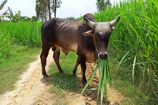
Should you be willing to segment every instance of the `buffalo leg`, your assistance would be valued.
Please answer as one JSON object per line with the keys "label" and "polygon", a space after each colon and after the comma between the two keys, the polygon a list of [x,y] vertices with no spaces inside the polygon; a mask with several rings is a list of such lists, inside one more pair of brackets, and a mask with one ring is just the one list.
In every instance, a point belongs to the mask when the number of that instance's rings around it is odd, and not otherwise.
{"label": "buffalo leg", "polygon": [[53,57],[58,69],[60,73],[63,73],[63,71],[59,63],[60,50],[61,49],[56,49],[54,52]]}
{"label": "buffalo leg", "polygon": [[45,77],[49,77],[48,76],[45,69],[46,64],[46,60],[48,55],[49,50],[51,46],[49,45],[42,45],[42,51],[40,56],[41,60],[42,71],[42,75]]}
{"label": "buffalo leg", "polygon": [[78,66],[80,63],[80,56],[78,56],[76,62],[75,66],[73,70],[73,75],[76,75],[76,71]]}
{"label": "buffalo leg", "polygon": [[86,70],[86,61],[84,57],[82,59],[81,57],[80,65],[81,63],[82,75],[82,83],[85,84],[86,84],[87,81],[86,78],[85,74]]}

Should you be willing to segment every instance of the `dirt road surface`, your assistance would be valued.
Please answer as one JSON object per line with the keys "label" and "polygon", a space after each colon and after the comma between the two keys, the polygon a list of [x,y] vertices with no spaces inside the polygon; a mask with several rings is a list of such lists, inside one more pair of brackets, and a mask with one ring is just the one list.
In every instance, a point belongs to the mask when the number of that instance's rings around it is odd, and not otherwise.
{"label": "dirt road surface", "polygon": [[[48,84],[42,82],[41,79],[42,78],[41,71],[41,66],[39,56],[38,54],[37,60],[36,60],[30,64],[28,68],[21,76],[19,81],[15,84],[16,86],[15,90],[8,92],[4,94],[0,95],[0,105],[96,105],[96,102],[90,98],[85,96],[82,96],[80,93],[76,92],[70,92],[66,94],[64,98],[58,97],[58,94],[54,93],[51,93],[48,91],[50,87],[50,85],[46,85]],[[116,103],[120,103],[120,102],[122,98],[122,94],[116,90],[108,87],[108,99],[111,104]],[[47,60],[47,64],[46,69],[48,70],[50,66],[53,62],[52,56],[52,52],[49,53]]]}

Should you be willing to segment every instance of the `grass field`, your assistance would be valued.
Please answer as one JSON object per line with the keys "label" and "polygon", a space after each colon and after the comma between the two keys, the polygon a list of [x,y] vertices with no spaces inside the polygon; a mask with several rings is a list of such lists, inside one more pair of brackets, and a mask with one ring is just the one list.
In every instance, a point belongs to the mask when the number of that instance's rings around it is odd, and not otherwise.
{"label": "grass field", "polygon": [[12,54],[12,50],[14,46],[12,45],[23,45],[31,47],[39,47],[41,44],[41,38],[40,31],[41,23],[35,22],[20,22],[16,23],[10,22],[0,22],[0,47],[1,45],[0,50],[0,62],[3,59],[5,59],[11,56]]}
{"label": "grass field", "polygon": [[0,27],[1,37],[6,37],[8,38],[9,36],[10,40],[14,41],[14,43],[30,46],[36,47],[35,46],[39,47],[41,44],[41,34],[40,36],[41,24],[43,23],[39,22],[31,22],[27,21],[29,22],[16,22],[18,23],[12,22],[0,22]]}
{"label": "grass field", "polygon": [[0,22],[0,64],[0,93],[3,93],[9,90],[13,89],[15,82],[19,79],[19,75],[23,72],[28,65],[29,61],[30,62],[37,57],[37,54],[39,54],[39,47],[36,46],[40,46],[40,27],[41,23],[23,22],[16,23],[8,22]]}
{"label": "grass field", "polygon": [[18,46],[20,45],[16,46],[16,45],[11,47],[15,48],[10,50],[12,50],[12,54],[9,58],[1,60],[0,67],[0,94],[4,93],[9,90],[12,90],[14,88],[15,82],[19,79],[19,75],[23,73],[29,65],[28,64],[34,60],[36,57],[37,59],[37,55],[39,52],[39,48],[30,48],[26,46]]}

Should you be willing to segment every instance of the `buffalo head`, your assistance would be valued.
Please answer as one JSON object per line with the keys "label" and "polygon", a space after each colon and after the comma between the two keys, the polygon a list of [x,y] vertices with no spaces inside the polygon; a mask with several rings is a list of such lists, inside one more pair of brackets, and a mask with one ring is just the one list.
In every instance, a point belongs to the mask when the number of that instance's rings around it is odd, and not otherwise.
{"label": "buffalo head", "polygon": [[91,29],[92,30],[89,30],[83,33],[83,35],[88,36],[92,36],[94,41],[94,43],[96,50],[97,53],[99,58],[102,59],[107,59],[108,54],[107,52],[108,44],[110,36],[111,33],[114,28],[114,27],[117,23],[119,21],[120,17],[117,18],[109,22],[97,22],[93,21],[88,18],[84,17],[85,20],[87,24]]}

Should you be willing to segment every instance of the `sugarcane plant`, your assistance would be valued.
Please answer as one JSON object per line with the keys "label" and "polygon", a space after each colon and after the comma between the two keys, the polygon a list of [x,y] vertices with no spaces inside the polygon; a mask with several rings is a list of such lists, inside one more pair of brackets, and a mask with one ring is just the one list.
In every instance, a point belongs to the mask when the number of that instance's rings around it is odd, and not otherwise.
{"label": "sugarcane plant", "polygon": [[[111,83],[111,78],[110,71],[108,63],[108,62],[107,58],[106,60],[99,59],[96,63],[96,65],[93,72],[92,73],[88,81],[84,87],[81,93],[82,95],[83,93],[87,88],[90,83],[94,77],[95,73],[96,75],[97,70],[100,70],[100,74],[98,87],[97,98],[98,100],[100,97],[100,104],[102,105],[103,103],[103,101],[104,93],[107,98],[107,83],[108,81],[110,85]],[[107,101],[106,99],[106,103],[107,105]]]}

